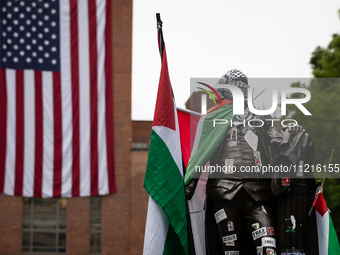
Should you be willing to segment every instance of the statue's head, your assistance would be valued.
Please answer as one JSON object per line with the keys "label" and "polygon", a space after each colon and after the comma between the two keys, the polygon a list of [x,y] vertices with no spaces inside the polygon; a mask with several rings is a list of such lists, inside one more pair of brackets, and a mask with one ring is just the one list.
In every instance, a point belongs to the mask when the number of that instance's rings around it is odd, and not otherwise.
{"label": "statue's head", "polygon": [[[248,80],[246,75],[240,71],[236,69],[231,69],[222,76],[216,85],[225,84],[235,85],[237,87],[242,90],[242,91],[244,95],[244,100],[247,101],[248,95],[248,88],[250,87],[248,84]],[[233,98],[232,93],[226,88],[217,88],[216,90],[221,98],[222,99],[228,99],[232,100]]]}

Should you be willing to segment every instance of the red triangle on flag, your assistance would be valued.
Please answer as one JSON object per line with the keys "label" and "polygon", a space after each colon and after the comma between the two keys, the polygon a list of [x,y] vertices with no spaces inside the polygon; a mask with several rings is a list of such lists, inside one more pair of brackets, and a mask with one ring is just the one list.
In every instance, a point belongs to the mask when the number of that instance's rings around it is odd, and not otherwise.
{"label": "red triangle on flag", "polygon": [[328,211],[328,209],[325,201],[323,196],[321,192],[319,192],[313,204],[315,206],[315,210],[322,216]]}
{"label": "red triangle on flag", "polygon": [[165,46],[164,47],[161,71],[158,90],[155,112],[153,123],[153,126],[164,126],[174,130],[176,130],[174,106],[173,95],[168,69],[166,53]]}

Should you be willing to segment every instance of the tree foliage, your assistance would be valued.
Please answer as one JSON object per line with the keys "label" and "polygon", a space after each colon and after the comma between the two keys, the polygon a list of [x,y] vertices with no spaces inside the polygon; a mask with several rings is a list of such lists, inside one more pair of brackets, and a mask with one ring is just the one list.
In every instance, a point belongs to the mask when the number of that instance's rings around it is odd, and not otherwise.
{"label": "tree foliage", "polygon": [[327,48],[323,48],[319,46],[313,51],[310,63],[312,67],[314,77],[319,78],[331,78],[340,77],[340,34],[333,34],[332,39]]}
{"label": "tree foliage", "polygon": [[[334,34],[330,43],[326,48],[318,46],[312,54],[310,61],[312,69],[312,73],[315,78],[307,86],[298,82],[291,85],[293,87],[303,87],[308,89],[311,94],[311,100],[303,105],[312,113],[312,116],[306,116],[299,110],[291,107],[286,109],[292,113],[292,118],[297,120],[299,124],[303,126],[312,137],[316,147],[315,164],[327,165],[329,160],[330,155],[333,147],[335,150],[331,164],[340,164],[340,72],[340,34]],[[332,212],[331,215],[339,238],[340,236],[340,172],[336,178],[327,178],[324,185],[324,196],[328,206]],[[291,97],[296,98],[303,96],[302,94],[292,94]],[[326,174],[331,177],[329,173]]]}

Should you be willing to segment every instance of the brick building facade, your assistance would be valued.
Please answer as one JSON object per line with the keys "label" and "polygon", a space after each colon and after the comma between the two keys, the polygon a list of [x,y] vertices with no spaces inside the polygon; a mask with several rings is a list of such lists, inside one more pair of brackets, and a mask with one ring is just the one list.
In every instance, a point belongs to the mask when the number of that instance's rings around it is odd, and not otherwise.
{"label": "brick building facade", "polygon": [[[95,202],[95,198],[81,197],[49,200],[49,206],[46,210],[44,203],[39,200],[32,201],[25,198],[0,194],[0,254],[5,255],[34,254],[77,254],[81,255],[92,254],[142,254],[143,240],[148,196],[143,187],[144,174],[147,156],[147,149],[131,151],[132,143],[132,134],[133,128],[140,132],[138,128],[134,127],[131,118],[131,83],[132,39],[132,0],[112,0],[113,78],[114,114],[114,141],[115,175],[118,193],[101,197],[99,202]],[[40,233],[46,232],[46,228],[55,228],[55,234],[51,237],[46,235],[40,240],[35,228],[40,228]],[[48,241],[52,240],[56,236],[56,247],[51,248],[51,252],[44,251],[42,239],[47,240],[45,245],[53,245]],[[57,213],[57,218],[53,220],[53,224],[49,226],[43,225],[44,217]],[[32,252],[32,249],[40,249],[40,253]],[[29,238],[34,245],[30,249]],[[147,132],[151,133],[150,124]],[[45,211],[45,216],[38,216]]]}

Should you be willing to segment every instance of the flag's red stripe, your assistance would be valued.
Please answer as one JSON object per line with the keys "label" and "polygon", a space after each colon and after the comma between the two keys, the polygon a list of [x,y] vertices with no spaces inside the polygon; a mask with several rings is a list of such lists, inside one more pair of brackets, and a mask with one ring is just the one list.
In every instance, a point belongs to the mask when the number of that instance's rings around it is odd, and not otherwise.
{"label": "flag's red stripe", "polygon": [[328,210],[328,208],[325,201],[322,193],[321,192],[317,194],[317,198],[315,200],[313,204],[315,206],[315,210],[322,216],[324,216],[324,215]]}
{"label": "flag's red stripe", "polygon": [[6,154],[7,130],[7,99],[6,78],[6,70],[4,69],[0,69],[0,120],[1,118],[0,125],[0,192],[3,193],[4,184],[5,176]]}
{"label": "flag's red stripe", "polygon": [[97,75],[98,77],[97,66],[98,57],[97,48],[97,28],[96,5],[96,1],[88,0],[88,6],[89,28],[89,50],[90,72],[90,147],[90,158],[91,180],[91,195],[98,195],[98,92]]}
{"label": "flag's red stripe", "polygon": [[71,76],[72,98],[72,156],[72,196],[79,196],[80,184],[80,145],[80,141],[79,137],[80,133],[79,118],[79,58],[79,49],[78,42],[79,44],[78,33],[78,9],[77,0],[70,0],[70,26],[71,60]]}
{"label": "flag's red stripe", "polygon": [[105,40],[105,82],[106,80],[105,89],[105,100],[106,104],[105,108],[106,114],[105,118],[106,120],[106,128],[107,150],[107,163],[108,173],[109,193],[115,193],[116,191],[114,169],[114,140],[113,117],[113,79],[112,75],[113,71],[112,62],[112,22],[111,17],[112,13],[111,0],[106,0],[106,17]]}
{"label": "flag's red stripe", "polygon": [[25,126],[24,121],[24,70],[17,70],[16,73],[16,133],[15,166],[15,176],[14,195],[18,196],[22,196],[23,184],[23,180],[24,158],[24,130]]}
{"label": "flag's red stripe", "polygon": [[34,197],[42,197],[42,189],[43,167],[43,100],[42,77],[42,71],[34,71],[35,83],[35,158],[34,181]]}
{"label": "flag's red stripe", "polygon": [[54,156],[53,169],[54,173],[53,188],[53,197],[57,197],[61,196],[62,174],[62,104],[61,89],[61,85],[60,72],[53,72],[53,108],[54,130]]}

